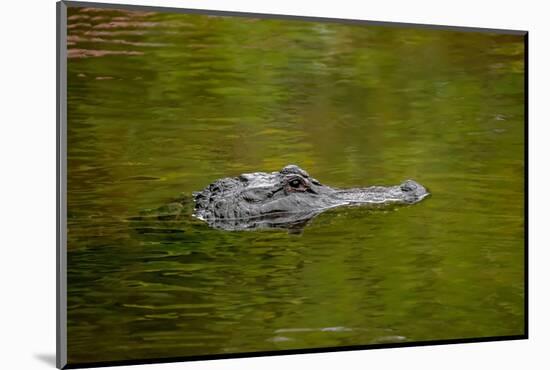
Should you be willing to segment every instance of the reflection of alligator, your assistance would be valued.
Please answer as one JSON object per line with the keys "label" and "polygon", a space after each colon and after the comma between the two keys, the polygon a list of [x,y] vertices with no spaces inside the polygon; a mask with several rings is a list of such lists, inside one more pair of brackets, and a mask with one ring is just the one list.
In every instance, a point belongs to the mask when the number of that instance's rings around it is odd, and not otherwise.
{"label": "reflection of alligator", "polygon": [[415,204],[430,194],[423,186],[412,180],[408,180],[397,186],[373,186],[365,188],[345,189],[332,188],[322,184],[296,165],[288,165],[279,172],[243,174],[234,178],[224,178],[216,181],[200,192],[194,193],[195,207],[194,216],[207,222],[210,226],[227,230],[238,230],[275,227],[286,228],[300,227],[315,216],[328,209],[346,205],[360,205],[383,206],[393,204]]}

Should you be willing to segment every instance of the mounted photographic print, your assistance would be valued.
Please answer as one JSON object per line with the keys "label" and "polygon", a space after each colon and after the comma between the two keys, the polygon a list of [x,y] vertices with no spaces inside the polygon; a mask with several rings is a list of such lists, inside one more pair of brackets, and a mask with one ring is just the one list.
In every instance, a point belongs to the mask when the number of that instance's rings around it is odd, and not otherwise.
{"label": "mounted photographic print", "polygon": [[527,32],[290,16],[72,2],[60,2],[58,12],[58,368],[70,368],[500,340],[527,339],[526,282],[527,224]]}

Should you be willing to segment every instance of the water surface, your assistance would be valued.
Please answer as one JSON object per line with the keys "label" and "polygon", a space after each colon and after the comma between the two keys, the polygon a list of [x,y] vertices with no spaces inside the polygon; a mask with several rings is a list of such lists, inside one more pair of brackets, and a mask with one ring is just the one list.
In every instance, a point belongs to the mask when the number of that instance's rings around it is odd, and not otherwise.
{"label": "water surface", "polygon": [[[431,340],[514,335],[524,332],[524,202],[524,68],[523,39],[519,36],[327,23],[69,8],[68,31],[68,357],[70,363]],[[384,211],[355,208],[334,209],[317,217],[299,234],[278,230],[231,232],[212,229],[192,216],[191,194],[217,179],[247,172],[276,171],[288,164],[297,164],[326,185],[341,187],[397,184],[410,177],[428,187],[433,196],[417,205]],[[177,224],[156,224],[138,227],[128,219],[182,196],[187,211]]]}

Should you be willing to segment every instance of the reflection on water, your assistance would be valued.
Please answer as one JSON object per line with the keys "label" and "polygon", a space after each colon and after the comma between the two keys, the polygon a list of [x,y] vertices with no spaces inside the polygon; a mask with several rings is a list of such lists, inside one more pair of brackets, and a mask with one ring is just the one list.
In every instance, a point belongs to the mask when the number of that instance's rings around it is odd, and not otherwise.
{"label": "reflection on water", "polygon": [[[411,341],[523,334],[523,211],[523,121],[523,44],[520,36],[319,23],[75,8],[68,13],[68,355],[70,363]],[[284,231],[232,232],[216,230],[193,218],[191,194],[217,179],[249,172],[278,170],[288,163],[298,164],[326,184],[340,188],[399,183],[410,177],[429,187],[432,198],[412,207],[376,212],[361,208],[335,209],[319,215],[300,235]],[[134,228],[131,219],[144,210],[156,208],[176,198],[187,199],[176,227],[168,222]]]}

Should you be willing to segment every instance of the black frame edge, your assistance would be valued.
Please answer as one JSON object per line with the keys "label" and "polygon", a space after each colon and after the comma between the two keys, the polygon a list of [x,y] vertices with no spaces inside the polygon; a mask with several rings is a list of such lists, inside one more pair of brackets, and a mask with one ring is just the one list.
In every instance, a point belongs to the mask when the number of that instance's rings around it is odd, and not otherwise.
{"label": "black frame edge", "polygon": [[524,49],[523,53],[524,61],[523,69],[524,87],[523,99],[524,117],[524,128],[523,141],[524,156],[523,160],[524,170],[524,186],[523,190],[524,202],[524,214],[523,218],[525,223],[523,237],[525,245],[524,246],[523,261],[525,265],[523,278],[524,288],[524,305],[523,315],[525,320],[524,327],[525,337],[529,338],[529,32],[525,32],[523,39],[523,45]]}
{"label": "black frame edge", "polygon": [[253,352],[188,356],[180,357],[156,358],[133,360],[120,360],[73,364],[67,364],[63,369],[93,368],[97,367],[120,366],[183,362],[210,360],[232,359],[256,357],[278,356],[287,355],[310,354],[336,352],[353,351],[372,349],[384,349],[425,346],[457,344],[465,344],[502,341],[519,340],[523,340],[527,339],[526,335],[510,335],[512,336],[489,337],[472,338],[441,340],[378,344],[351,346],[334,347],[303,349]]}

